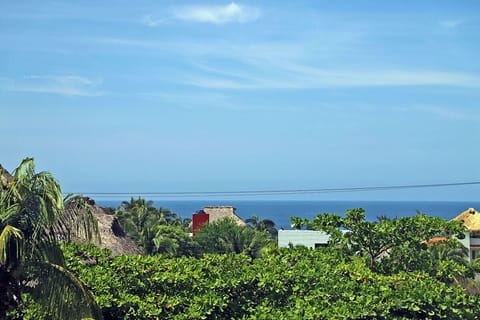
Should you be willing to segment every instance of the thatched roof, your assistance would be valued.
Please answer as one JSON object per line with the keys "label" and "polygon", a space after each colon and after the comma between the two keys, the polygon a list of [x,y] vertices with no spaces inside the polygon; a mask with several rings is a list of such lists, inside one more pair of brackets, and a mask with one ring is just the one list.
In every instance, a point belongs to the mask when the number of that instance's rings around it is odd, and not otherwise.
{"label": "thatched roof", "polygon": [[[141,254],[142,250],[137,246],[133,240],[126,236],[116,217],[112,214],[108,213],[106,209],[95,204],[94,200],[86,198],[86,201],[89,208],[93,213],[97,221],[100,237],[100,241],[95,238],[93,242],[98,246],[102,248],[106,248],[111,250],[113,255],[132,254]],[[87,238],[83,235],[77,233],[77,234],[72,235],[72,241],[87,242]]]}
{"label": "thatched roof", "polygon": [[8,186],[11,182],[13,180],[13,176],[4,168],[0,165],[0,177],[1,181],[0,182],[0,186]]}
{"label": "thatched roof", "polygon": [[[142,250],[135,244],[133,240],[127,237],[121,227],[117,218],[113,214],[109,214],[104,208],[96,205],[94,199],[84,198],[85,202],[96,218],[98,225],[100,237],[100,241],[96,240],[95,244],[102,248],[107,248],[111,250],[113,255],[130,254],[141,254]],[[0,165],[0,189],[7,188],[14,178],[9,172]],[[73,241],[86,242],[88,238],[79,231],[70,230],[71,234],[70,235]],[[75,206],[75,203],[71,203],[70,207],[65,208],[65,210],[83,210]]]}
{"label": "thatched roof", "polygon": [[473,208],[470,208],[460,214],[452,220],[458,221],[462,221],[467,229],[468,231],[472,232],[476,231],[480,231],[480,212]]}
{"label": "thatched roof", "polygon": [[203,208],[203,212],[210,215],[209,216],[209,223],[227,218],[230,218],[234,220],[238,225],[242,226],[246,226],[247,224],[235,213],[236,209],[235,207],[231,206],[208,206]]}

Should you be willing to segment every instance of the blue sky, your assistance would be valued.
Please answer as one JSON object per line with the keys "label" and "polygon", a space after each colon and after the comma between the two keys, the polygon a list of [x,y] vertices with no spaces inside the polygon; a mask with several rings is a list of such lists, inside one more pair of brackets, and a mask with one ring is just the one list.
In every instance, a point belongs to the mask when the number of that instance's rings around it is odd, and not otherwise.
{"label": "blue sky", "polygon": [[[52,172],[60,181],[65,192],[208,191],[302,189],[479,181],[480,101],[480,1],[467,1],[249,1],[228,2],[133,1],[1,1],[0,9],[0,164],[13,170],[24,157],[34,156],[38,169]],[[312,195],[314,199],[405,200],[479,200],[480,186],[454,188]]]}

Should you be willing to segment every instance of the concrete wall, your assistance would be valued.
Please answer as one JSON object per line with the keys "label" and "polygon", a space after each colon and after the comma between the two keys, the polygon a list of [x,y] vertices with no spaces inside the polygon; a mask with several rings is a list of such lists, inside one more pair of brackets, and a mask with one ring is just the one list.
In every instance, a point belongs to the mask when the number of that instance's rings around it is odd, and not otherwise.
{"label": "concrete wall", "polygon": [[470,247],[471,243],[470,242],[470,234],[469,232],[465,232],[465,238],[463,239],[458,239],[458,241],[464,245],[468,250],[469,254],[469,259],[471,262],[472,258],[472,253]]}
{"label": "concrete wall", "polygon": [[316,246],[320,246],[327,245],[330,236],[323,232],[310,230],[278,230],[278,247],[289,247],[290,244],[294,246],[303,246],[311,248],[315,248]]}
{"label": "concrete wall", "polygon": [[476,259],[480,258],[480,238],[473,238],[471,233],[467,231],[466,233],[465,231],[465,238],[463,239],[457,239],[468,249],[469,255],[469,260],[472,262]]}

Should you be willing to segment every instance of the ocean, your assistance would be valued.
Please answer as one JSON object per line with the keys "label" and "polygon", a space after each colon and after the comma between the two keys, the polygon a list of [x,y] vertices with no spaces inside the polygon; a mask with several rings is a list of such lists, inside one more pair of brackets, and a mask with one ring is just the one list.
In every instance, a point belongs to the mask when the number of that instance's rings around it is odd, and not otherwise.
{"label": "ocean", "polygon": [[[417,211],[433,216],[440,217],[446,219],[451,219],[467,209],[472,207],[480,210],[480,201],[467,202],[427,201],[316,201],[312,200],[308,201],[300,200],[216,200],[208,199],[206,200],[161,200],[154,203],[156,207],[160,207],[167,208],[176,213],[183,218],[191,218],[192,214],[206,206],[235,206],[237,215],[244,219],[257,215],[262,219],[269,219],[274,221],[277,228],[290,229],[290,217],[295,216],[311,219],[321,213],[331,213],[344,214],[346,210],[356,208],[364,208],[367,220],[374,220],[379,216],[386,216],[391,218],[415,215]],[[121,200],[97,200],[97,205],[116,208],[120,205]]]}

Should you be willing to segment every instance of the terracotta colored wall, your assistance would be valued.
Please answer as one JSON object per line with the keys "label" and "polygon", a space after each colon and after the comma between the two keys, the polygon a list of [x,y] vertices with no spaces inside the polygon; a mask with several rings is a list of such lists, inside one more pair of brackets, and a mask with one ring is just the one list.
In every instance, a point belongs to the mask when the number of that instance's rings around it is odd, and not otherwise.
{"label": "terracotta colored wall", "polygon": [[201,229],[203,225],[208,224],[209,222],[209,214],[203,213],[196,213],[192,215],[192,232],[194,237],[195,235],[197,230]]}

